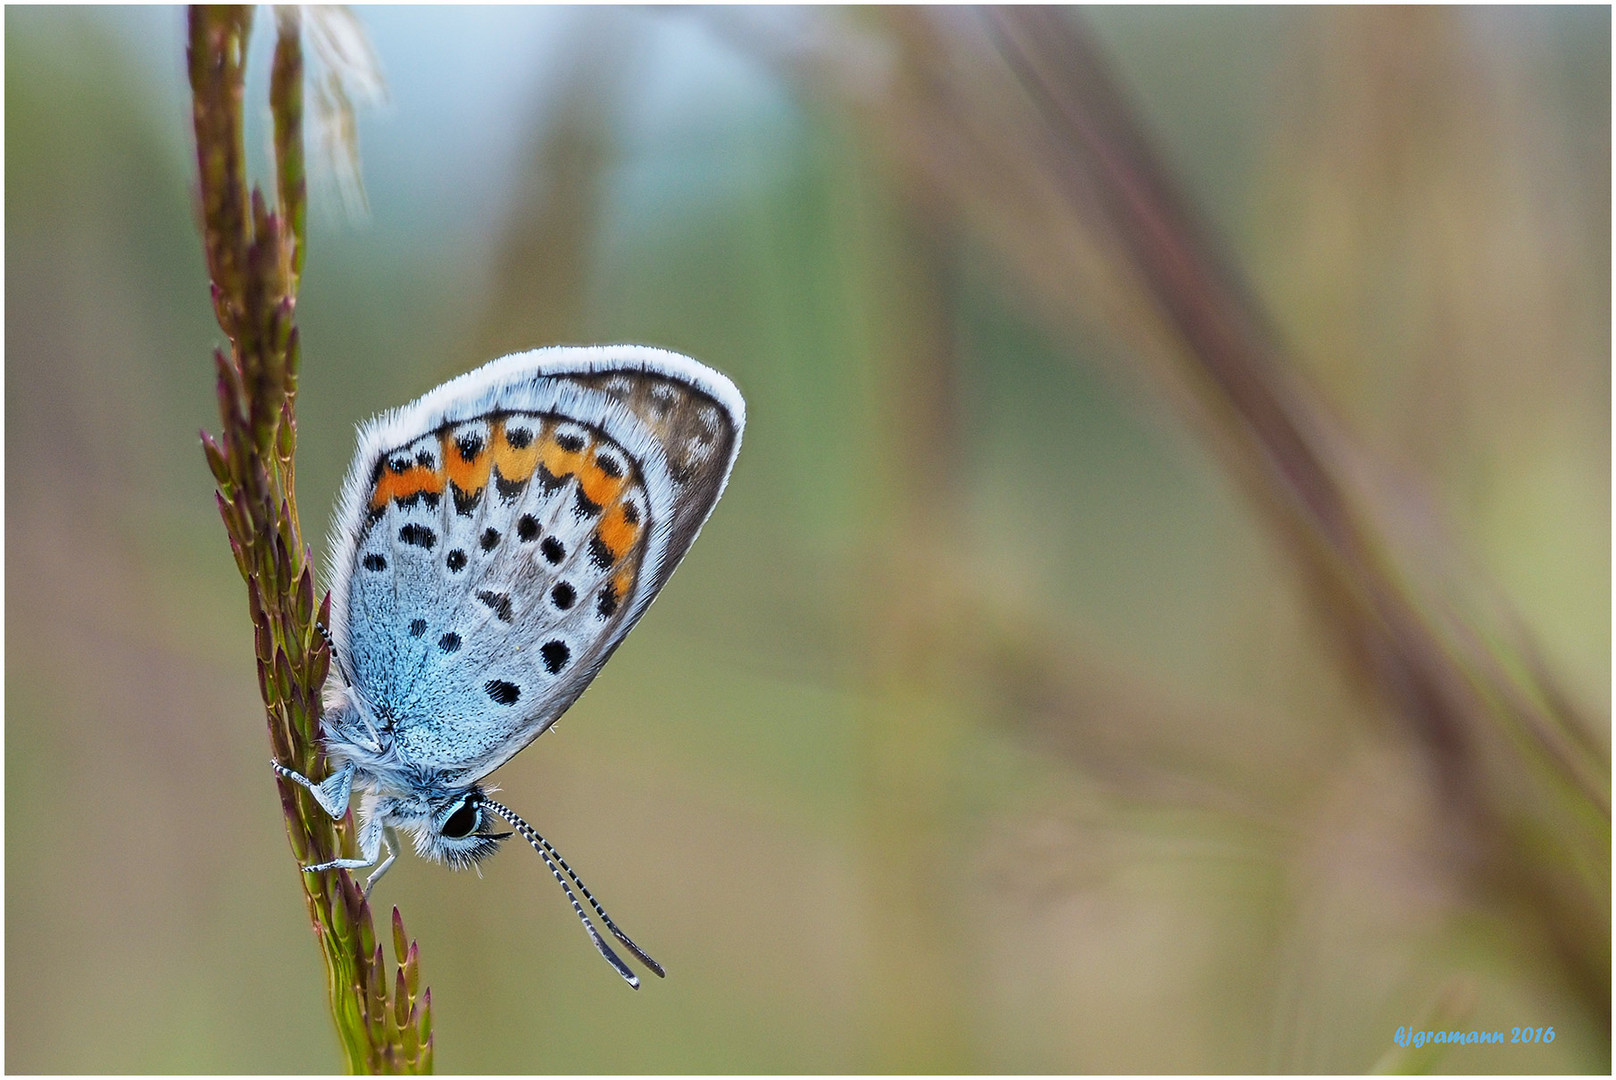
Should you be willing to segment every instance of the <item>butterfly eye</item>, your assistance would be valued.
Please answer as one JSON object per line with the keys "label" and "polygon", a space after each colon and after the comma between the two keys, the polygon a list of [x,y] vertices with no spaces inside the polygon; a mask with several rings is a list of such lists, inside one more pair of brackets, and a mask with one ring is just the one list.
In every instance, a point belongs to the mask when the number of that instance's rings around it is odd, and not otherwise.
{"label": "butterfly eye", "polygon": [[462,801],[459,806],[444,822],[440,829],[440,833],[444,838],[459,839],[471,835],[480,823],[480,812],[474,802],[468,799]]}

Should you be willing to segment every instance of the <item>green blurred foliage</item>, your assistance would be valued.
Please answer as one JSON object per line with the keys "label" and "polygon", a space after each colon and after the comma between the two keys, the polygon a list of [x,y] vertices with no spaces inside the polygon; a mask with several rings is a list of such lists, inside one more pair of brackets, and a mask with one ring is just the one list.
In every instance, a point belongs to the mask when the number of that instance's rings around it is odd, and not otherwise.
{"label": "green blurred foliage", "polygon": [[[439,1065],[447,1071],[1364,1071],[1457,983],[1476,1027],[1556,1026],[1553,1045],[1454,1048],[1437,1067],[1478,1072],[1608,1071],[1610,1031],[1547,972],[1542,950],[1452,874],[1442,818],[1416,752],[1338,673],[1285,557],[1199,438],[1100,333],[1079,342],[1043,327],[1013,280],[970,234],[936,228],[842,114],[773,70],[707,13],[368,11],[394,103],[360,125],[372,220],[315,207],[301,301],[300,501],[308,534],[322,531],[358,422],[504,350],[556,342],[633,340],[687,351],[732,376],[748,398],[749,432],[728,494],[665,595],[558,730],[500,772],[505,798],[551,837],[670,977],[633,994],[599,961],[542,866],[518,852],[460,876],[405,856],[376,899],[404,908],[433,994]],[[8,8],[6,17],[7,1069],[11,1071],[329,1071],[339,1059],[268,767],[242,590],[217,518],[195,432],[214,421],[208,350],[217,343],[193,213],[180,12]],[[1103,9],[1093,19],[1185,184],[1250,270],[1319,386],[1396,482],[1424,492],[1536,636],[1563,689],[1608,732],[1610,672],[1609,10],[1451,12],[1392,35],[1370,16],[1263,9]],[[483,126],[513,141],[477,151],[472,183],[449,165]],[[498,65],[447,41],[456,18],[502,49]],[[984,641],[1003,653],[991,671],[968,659]]]}

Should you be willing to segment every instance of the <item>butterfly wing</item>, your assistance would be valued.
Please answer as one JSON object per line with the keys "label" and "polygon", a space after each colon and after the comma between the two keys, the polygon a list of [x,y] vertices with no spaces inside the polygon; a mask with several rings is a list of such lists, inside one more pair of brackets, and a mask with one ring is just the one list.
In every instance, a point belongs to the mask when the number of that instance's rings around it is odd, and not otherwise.
{"label": "butterfly wing", "polygon": [[744,427],[744,404],[729,379],[686,357],[646,347],[540,349],[495,360],[364,426],[342,498],[332,564],[332,632],[355,683],[404,763],[470,781],[496,769],[555,721],[579,695],[639,618],[690,546],[727,483]]}

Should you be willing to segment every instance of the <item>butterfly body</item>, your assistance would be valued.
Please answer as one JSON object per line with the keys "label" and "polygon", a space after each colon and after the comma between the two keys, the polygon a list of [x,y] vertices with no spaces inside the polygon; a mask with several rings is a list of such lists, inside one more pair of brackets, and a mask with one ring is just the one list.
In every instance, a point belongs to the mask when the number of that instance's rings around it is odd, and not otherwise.
{"label": "butterfly body", "polygon": [[[330,569],[333,673],[326,687],[322,742],[334,775],[318,785],[277,766],[277,772],[309,787],[327,810],[338,815],[358,787],[361,860],[340,860],[322,867],[373,865],[384,844],[396,854],[395,829],[409,833],[419,854],[460,867],[488,856],[505,836],[484,830],[496,815],[514,824],[549,861],[554,849],[480,789],[479,782],[549,728],[581,694],[666,582],[725,488],[744,426],[744,403],[729,379],[686,357],[647,347],[539,349],[495,360],[364,426],[339,503]],[[391,852],[370,883],[391,864]]]}

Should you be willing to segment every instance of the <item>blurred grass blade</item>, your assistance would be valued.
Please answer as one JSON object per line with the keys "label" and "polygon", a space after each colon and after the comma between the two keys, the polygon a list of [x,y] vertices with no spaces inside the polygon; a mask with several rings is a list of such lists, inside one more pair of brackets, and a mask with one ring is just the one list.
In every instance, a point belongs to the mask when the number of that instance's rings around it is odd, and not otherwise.
{"label": "blurred grass blade", "polygon": [[358,109],[384,105],[387,99],[386,85],[378,59],[361,24],[351,10],[344,6],[313,5],[303,8],[309,44],[315,61],[311,77],[314,92],[313,129],[316,181],[322,189],[333,192],[339,205],[353,220],[363,220],[369,209],[361,170],[357,117]]}
{"label": "blurred grass blade", "polygon": [[1568,734],[1577,720],[1550,711],[1556,698],[1533,694],[1510,675],[1529,666],[1503,657],[1439,598],[1439,568],[1421,565],[1350,479],[1351,471],[1335,447],[1351,444],[1299,381],[1262,308],[1182,199],[1150,149],[1082,20],[1054,8],[1000,8],[986,15],[999,50],[1026,90],[1048,136],[1042,166],[1053,174],[1078,214],[1109,234],[1183,344],[1184,378],[1223,437],[1241,475],[1299,559],[1325,624],[1336,633],[1342,659],[1386,702],[1424,748],[1453,825],[1474,849],[1473,879],[1501,901],[1538,919],[1591,1016],[1609,1018],[1609,877],[1609,766]]}

